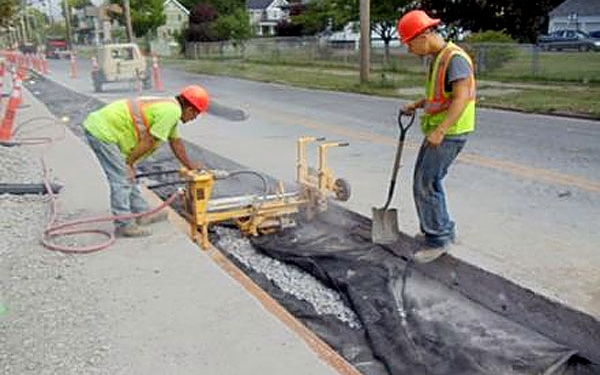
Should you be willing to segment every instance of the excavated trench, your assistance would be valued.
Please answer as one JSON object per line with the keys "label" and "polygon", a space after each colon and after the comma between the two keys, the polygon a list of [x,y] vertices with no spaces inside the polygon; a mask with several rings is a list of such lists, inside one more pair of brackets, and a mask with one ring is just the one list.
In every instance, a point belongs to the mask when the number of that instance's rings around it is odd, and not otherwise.
{"label": "excavated trench", "polygon": [[[414,245],[408,236],[390,247],[371,244],[369,234],[370,220],[333,204],[328,212],[309,222],[303,222],[296,228],[272,235],[249,239],[241,238],[237,231],[226,225],[211,228],[211,242],[276,300],[365,375],[432,374],[496,374],[500,375],[551,374],[600,374],[598,324],[594,319],[549,302],[504,280],[453,260],[438,262],[434,266],[418,267],[407,260],[406,255]],[[82,138],[81,122],[89,112],[103,105],[99,100],[79,94],[41,77],[26,85],[57,117],[70,116],[69,129]],[[263,192],[263,181],[251,175],[240,175],[216,183],[214,198]],[[190,158],[202,161],[212,168],[231,170],[246,169],[241,165],[194,145],[187,144]],[[163,147],[139,167],[141,171],[166,171],[179,167],[167,147]],[[178,186],[177,175],[155,175],[147,184],[163,199]],[[215,115],[237,117],[239,112],[221,106]]]}

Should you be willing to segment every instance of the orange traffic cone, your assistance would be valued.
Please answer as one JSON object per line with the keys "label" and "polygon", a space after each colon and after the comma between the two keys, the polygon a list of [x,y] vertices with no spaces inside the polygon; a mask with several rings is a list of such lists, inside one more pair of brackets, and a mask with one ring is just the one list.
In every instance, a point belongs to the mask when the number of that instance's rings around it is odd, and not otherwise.
{"label": "orange traffic cone", "polygon": [[18,76],[17,76],[8,104],[7,108],[0,126],[0,142],[4,142],[9,141],[12,137],[13,128],[14,122],[16,115],[17,109],[21,101],[21,82]]}
{"label": "orange traffic cone", "polygon": [[42,71],[43,75],[48,75],[49,73],[48,62],[45,56],[42,56]]}
{"label": "orange traffic cone", "polygon": [[77,78],[77,69],[75,53],[71,53],[70,58],[70,78]]}
{"label": "orange traffic cone", "polygon": [[4,92],[3,89],[4,84],[5,68],[5,64],[3,60],[0,60],[0,103],[1,105],[2,96]]}
{"label": "orange traffic cone", "polygon": [[160,75],[158,63],[158,59],[156,54],[153,54],[152,61],[153,80],[155,89],[161,91],[163,90],[163,86],[162,81]]}

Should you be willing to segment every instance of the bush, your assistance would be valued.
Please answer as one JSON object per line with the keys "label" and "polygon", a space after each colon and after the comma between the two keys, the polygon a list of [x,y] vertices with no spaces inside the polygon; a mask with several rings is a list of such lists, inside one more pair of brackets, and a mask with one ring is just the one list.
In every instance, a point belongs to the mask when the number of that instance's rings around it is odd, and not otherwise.
{"label": "bush", "polygon": [[471,33],[466,37],[465,42],[470,43],[516,43],[516,41],[512,39],[512,37],[503,31],[489,30],[483,32]]}
{"label": "bush", "polygon": [[510,36],[503,31],[488,30],[483,32],[473,33],[468,36],[465,41],[466,45],[465,50],[469,53],[473,60],[477,71],[481,73],[488,73],[500,68],[507,62],[512,60],[516,57],[518,52],[514,45],[517,42]]}

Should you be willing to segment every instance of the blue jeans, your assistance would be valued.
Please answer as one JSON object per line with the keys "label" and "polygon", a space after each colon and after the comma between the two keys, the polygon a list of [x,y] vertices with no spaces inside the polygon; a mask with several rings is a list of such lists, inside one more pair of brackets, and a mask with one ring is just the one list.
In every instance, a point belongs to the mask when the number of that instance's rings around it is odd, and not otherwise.
{"label": "blue jeans", "polygon": [[[149,209],[149,205],[142,196],[138,186],[130,181],[127,167],[124,158],[116,144],[102,142],[86,131],[85,134],[89,144],[96,155],[107,177],[110,189],[110,202],[113,215],[122,215],[147,211]],[[115,226],[118,228],[127,225],[131,223],[131,219],[127,220],[115,220]]]}
{"label": "blue jeans", "polygon": [[446,198],[442,182],[447,173],[450,166],[456,158],[466,143],[466,137],[451,138],[446,137],[440,145],[436,147],[427,146],[426,139],[422,144],[418,154],[414,170],[413,191],[415,204],[420,223],[420,230],[425,236],[427,244],[434,247],[444,246],[454,239],[455,233],[455,224],[451,219],[447,207]]}

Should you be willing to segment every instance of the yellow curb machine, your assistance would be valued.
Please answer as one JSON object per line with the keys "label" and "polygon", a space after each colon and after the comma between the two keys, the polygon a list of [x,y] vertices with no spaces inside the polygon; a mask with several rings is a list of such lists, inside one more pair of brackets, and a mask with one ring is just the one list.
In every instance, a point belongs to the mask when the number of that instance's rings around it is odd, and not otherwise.
{"label": "yellow curb machine", "polygon": [[[350,197],[350,185],[346,180],[336,177],[327,165],[327,152],[329,148],[349,146],[344,142],[324,142],[325,138],[309,137],[300,137],[297,142],[297,175],[298,191],[284,192],[283,182],[279,181],[274,192],[269,194],[265,178],[265,193],[221,198],[211,200],[211,194],[216,178],[211,172],[182,169],[179,174],[187,181],[183,211],[190,224],[191,236],[205,249],[209,248],[208,228],[211,224],[221,222],[233,222],[244,235],[256,236],[295,226],[297,215],[301,213],[308,219],[320,212],[327,210],[327,203],[330,196],[340,201],[347,201]],[[319,142],[318,147],[318,170],[311,168],[307,165],[306,146],[312,142]],[[231,172],[230,176],[247,172],[256,173],[252,171]]]}

